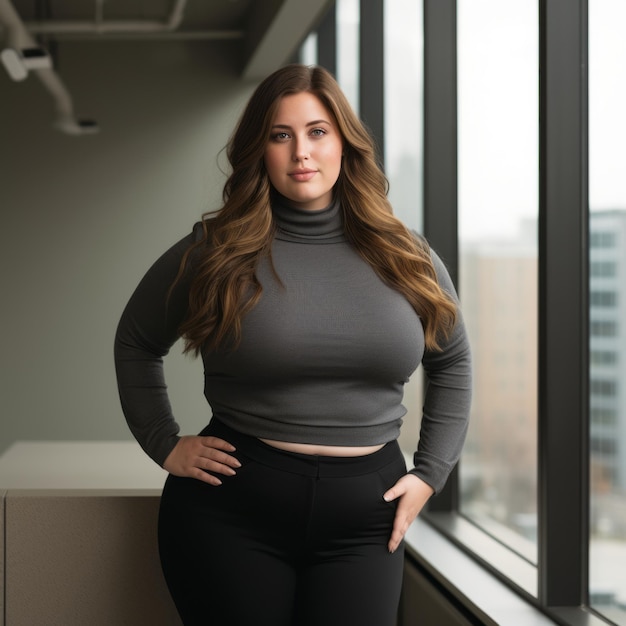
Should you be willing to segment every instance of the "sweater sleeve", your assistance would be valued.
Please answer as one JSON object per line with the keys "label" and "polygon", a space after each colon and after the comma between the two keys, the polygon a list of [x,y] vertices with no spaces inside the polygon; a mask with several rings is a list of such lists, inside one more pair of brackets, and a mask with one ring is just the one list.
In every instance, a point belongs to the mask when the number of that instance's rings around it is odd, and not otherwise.
{"label": "sweater sleeve", "polygon": [[[426,376],[425,394],[419,444],[414,455],[414,467],[411,471],[431,486],[436,493],[440,492],[453,468],[459,459],[467,431],[472,389],[472,376],[470,348],[461,312],[457,308],[457,321],[452,333],[442,345],[442,351],[426,351],[422,362]],[[431,254],[440,286],[458,303],[458,298],[451,279],[444,264],[432,249]]]}
{"label": "sweater sleeve", "polygon": [[188,310],[189,273],[182,277],[168,298],[168,292],[175,279],[184,253],[200,232],[197,224],[193,232],[173,246],[156,261],[141,280],[125,308],[118,325],[115,339],[114,354],[118,388],[122,409],[131,432],[148,455],[161,466],[178,441],[179,427],[172,412],[163,371],[163,358],[179,337],[178,329]]}

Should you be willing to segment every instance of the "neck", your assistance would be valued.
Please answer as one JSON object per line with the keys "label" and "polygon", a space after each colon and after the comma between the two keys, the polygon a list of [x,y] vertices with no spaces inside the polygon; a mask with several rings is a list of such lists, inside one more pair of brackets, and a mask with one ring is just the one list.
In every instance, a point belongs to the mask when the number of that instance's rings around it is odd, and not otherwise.
{"label": "neck", "polygon": [[276,193],[272,199],[272,209],[279,231],[277,237],[283,239],[317,242],[339,241],[344,239],[343,234],[343,222],[341,208],[338,199],[334,199],[329,206],[318,210],[310,210],[293,207],[287,198]]}

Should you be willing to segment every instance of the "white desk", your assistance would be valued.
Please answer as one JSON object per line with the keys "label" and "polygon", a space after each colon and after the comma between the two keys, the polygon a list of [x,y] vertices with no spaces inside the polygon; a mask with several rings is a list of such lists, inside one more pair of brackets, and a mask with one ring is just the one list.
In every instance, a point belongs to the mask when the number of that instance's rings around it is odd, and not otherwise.
{"label": "white desk", "polygon": [[55,442],[25,441],[13,444],[0,458],[0,490],[14,489],[162,489],[167,473],[150,459],[135,441],[113,441],[97,442],[91,441]]}

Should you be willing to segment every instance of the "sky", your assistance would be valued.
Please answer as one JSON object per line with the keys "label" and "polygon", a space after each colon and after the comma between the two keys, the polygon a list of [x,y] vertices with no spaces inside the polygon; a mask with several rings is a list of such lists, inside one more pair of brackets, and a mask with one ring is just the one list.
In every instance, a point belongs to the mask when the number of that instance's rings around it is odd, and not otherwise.
{"label": "sky", "polygon": [[[536,218],[538,199],[538,2],[525,0],[458,0],[459,180],[460,237],[467,240],[514,236],[524,218]],[[626,38],[626,0],[590,0],[589,5],[589,110],[590,210],[626,208]],[[421,90],[422,38],[421,3],[410,0],[387,0],[385,15],[387,34],[392,34],[393,48],[387,52],[386,78],[391,95],[386,102],[387,168],[393,170],[403,154],[421,160]],[[340,0],[340,21],[358,24],[358,0]],[[352,71],[349,58],[345,68],[339,67],[339,77]],[[343,87],[349,91],[357,87],[344,81]],[[421,193],[420,182],[415,181],[415,195]]]}
{"label": "sky", "polygon": [[590,202],[592,209],[626,208],[626,36],[626,2],[622,0],[593,0],[589,2],[590,20],[590,34],[589,38],[590,58],[589,80],[590,84]]}
{"label": "sky", "polygon": [[458,36],[458,116],[459,226],[461,239],[480,239],[495,236],[506,236],[515,232],[522,216],[537,215],[538,176],[538,3],[525,0],[458,0],[457,32]]}
{"label": "sky", "polygon": [[[537,3],[526,0],[458,0],[459,136],[459,198],[461,238],[471,239],[515,234],[522,217],[537,217],[538,176],[537,67],[538,60]],[[594,0],[589,3],[589,162],[591,210],[626,207],[626,36],[626,2],[622,0]]]}

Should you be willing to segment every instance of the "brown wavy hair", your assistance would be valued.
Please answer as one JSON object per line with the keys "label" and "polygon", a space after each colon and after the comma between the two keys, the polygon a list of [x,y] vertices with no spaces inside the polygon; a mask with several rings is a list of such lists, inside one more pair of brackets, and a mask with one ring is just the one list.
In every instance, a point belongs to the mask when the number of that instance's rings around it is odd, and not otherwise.
{"label": "brown wavy hair", "polygon": [[255,305],[261,296],[262,288],[255,273],[260,257],[268,255],[275,230],[270,203],[272,189],[264,163],[264,154],[280,99],[285,96],[305,92],[315,95],[331,113],[342,137],[344,154],[341,171],[334,192],[340,199],[346,237],[360,255],[388,285],[403,294],[420,317],[424,328],[426,349],[439,350],[441,338],[448,336],[456,321],[456,305],[449,295],[439,286],[427,243],[418,239],[394,216],[387,196],[388,182],[377,161],[374,142],[331,74],[321,67],[291,64],[276,71],[261,82],[251,97],[226,147],[226,153],[232,170],[223,188],[223,207],[218,211],[204,214],[202,220],[203,237],[191,246],[183,258],[175,285],[192,264],[193,270],[189,296],[189,311],[179,330],[185,342],[185,351],[199,354],[202,350],[236,346],[240,340],[242,319]]}

